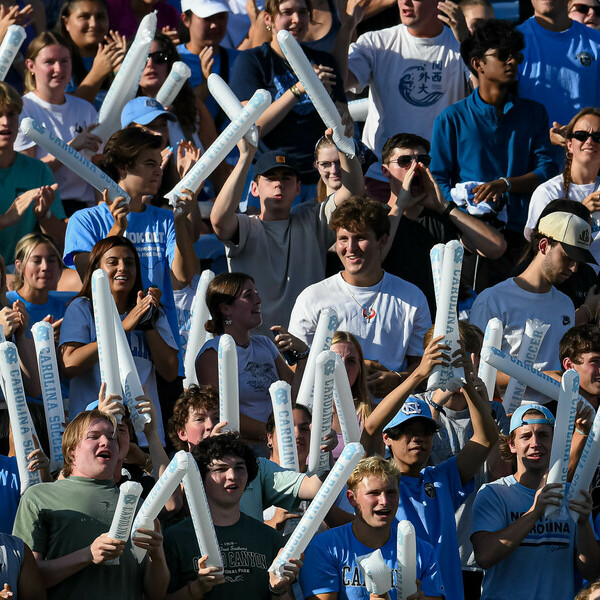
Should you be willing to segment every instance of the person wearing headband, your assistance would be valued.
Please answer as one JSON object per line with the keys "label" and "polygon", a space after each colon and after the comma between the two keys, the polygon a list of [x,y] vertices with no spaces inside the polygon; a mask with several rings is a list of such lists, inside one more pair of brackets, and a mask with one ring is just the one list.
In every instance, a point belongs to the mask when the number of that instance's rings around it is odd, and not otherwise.
{"label": "person wearing headband", "polygon": [[559,483],[544,484],[550,459],[555,420],[553,414],[544,406],[537,404],[524,404],[514,411],[510,422],[509,435],[501,437],[500,448],[502,456],[516,467],[516,473],[486,485],[477,494],[473,509],[473,532],[471,538],[477,562],[485,570],[481,599],[486,600],[503,599],[522,600],[534,598],[573,598],[577,578],[582,577],[591,581],[597,578],[600,570],[600,548],[597,543],[590,518],[592,499],[588,491],[583,491],[568,503],[568,508],[575,513],[576,523],[566,511],[547,519],[545,512],[547,508],[562,506],[563,492]]}

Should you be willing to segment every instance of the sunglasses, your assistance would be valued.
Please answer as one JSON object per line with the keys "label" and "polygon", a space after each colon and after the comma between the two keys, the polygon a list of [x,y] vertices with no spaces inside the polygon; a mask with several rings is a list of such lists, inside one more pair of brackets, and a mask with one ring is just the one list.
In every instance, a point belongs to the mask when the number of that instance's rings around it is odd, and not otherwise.
{"label": "sunglasses", "polygon": [[596,6],[590,6],[583,4],[573,4],[570,11],[575,11],[581,14],[587,15],[591,9],[596,17],[600,17],[600,5]]}
{"label": "sunglasses", "polygon": [[415,156],[407,155],[401,156],[388,162],[397,164],[400,168],[406,168],[410,166],[414,160],[419,163],[421,163],[426,167],[430,166],[431,160],[431,156],[428,154],[419,154]]}
{"label": "sunglasses", "polygon": [[600,143],[600,131],[590,132],[580,130],[572,132],[571,137],[582,143],[586,141],[591,137],[594,143]]}
{"label": "sunglasses", "polygon": [[501,48],[489,53],[484,54],[484,56],[493,56],[497,57],[500,62],[506,62],[513,57],[517,64],[521,64],[524,59],[523,53],[519,51],[513,51],[509,49]]}
{"label": "sunglasses", "polygon": [[148,55],[148,60],[152,60],[154,64],[163,64],[168,62],[169,58],[166,52],[162,51],[155,51],[157,52],[153,52]]}

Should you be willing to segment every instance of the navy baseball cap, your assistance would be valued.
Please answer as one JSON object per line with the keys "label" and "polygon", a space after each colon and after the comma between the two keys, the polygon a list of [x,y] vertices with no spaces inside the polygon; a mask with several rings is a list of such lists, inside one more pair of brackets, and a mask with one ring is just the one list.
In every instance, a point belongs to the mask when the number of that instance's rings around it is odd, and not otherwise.
{"label": "navy baseball cap", "polygon": [[300,177],[300,170],[295,160],[288,154],[282,151],[276,151],[278,150],[264,153],[259,156],[254,164],[254,176],[263,175],[269,171],[278,168],[287,168],[293,170],[296,175]]}
{"label": "navy baseball cap", "polygon": [[123,109],[121,115],[121,125],[123,129],[132,123],[136,123],[142,125],[147,125],[158,117],[164,115],[169,121],[177,121],[175,115],[165,109],[156,99],[148,97],[140,96],[128,102]]}
{"label": "navy baseball cap", "polygon": [[[554,416],[548,408],[540,404],[524,404],[515,410],[511,417],[509,433],[524,425],[537,424],[546,424],[554,427],[555,421]],[[535,418],[524,419],[525,415],[533,411],[541,413],[543,417],[536,416]]]}
{"label": "navy baseball cap", "polygon": [[401,408],[391,421],[387,424],[383,430],[384,434],[387,431],[412,419],[417,418],[425,419],[432,423],[437,429],[437,423],[431,416],[431,412],[427,402],[414,396],[409,396],[405,401]]}

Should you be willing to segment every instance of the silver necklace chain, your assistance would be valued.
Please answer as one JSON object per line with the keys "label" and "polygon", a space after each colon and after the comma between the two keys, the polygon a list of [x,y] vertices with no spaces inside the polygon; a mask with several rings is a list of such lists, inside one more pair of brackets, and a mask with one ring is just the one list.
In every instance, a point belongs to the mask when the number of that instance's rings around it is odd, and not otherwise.
{"label": "silver necklace chain", "polygon": [[373,300],[369,306],[364,306],[359,302],[350,288],[350,286],[345,280],[342,275],[342,280],[343,280],[347,290],[356,304],[360,307],[362,311],[362,315],[368,325],[377,314],[373,308],[372,308],[378,298],[380,294],[385,274],[382,277]]}

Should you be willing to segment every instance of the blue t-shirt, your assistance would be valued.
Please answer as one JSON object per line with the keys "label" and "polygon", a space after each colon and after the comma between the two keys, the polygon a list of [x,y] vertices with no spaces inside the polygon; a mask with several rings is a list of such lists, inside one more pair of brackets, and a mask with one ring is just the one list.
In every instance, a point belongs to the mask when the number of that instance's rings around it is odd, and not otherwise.
{"label": "blue t-shirt", "polygon": [[567,30],[559,32],[550,31],[540,26],[532,16],[518,27],[525,37],[524,60],[519,67],[519,76],[518,91],[520,97],[536,100],[545,106],[549,117],[549,127],[554,120],[566,125],[581,108],[600,105],[600,32],[575,21],[571,21],[571,25]]}
{"label": "blue t-shirt", "polygon": [[0,506],[3,508],[0,511],[0,532],[10,534],[12,531],[20,497],[20,479],[18,470],[16,457],[8,457],[0,454]]}
{"label": "blue t-shirt", "polygon": [[27,301],[16,291],[11,291],[6,294],[7,300],[11,303],[20,300],[25,306],[29,319],[27,336],[31,337],[31,329],[34,324],[43,320],[46,316],[51,315],[55,321],[60,319],[64,316],[67,306],[72,299],[76,296],[76,292],[64,291],[66,292],[50,291],[48,295],[48,301],[44,304],[35,304]]}
{"label": "blue t-shirt", "polygon": [[[355,559],[375,551],[357,540],[352,529],[352,522],[321,533],[313,538],[306,549],[304,563],[299,575],[300,584],[305,598],[318,594],[337,592],[339,600],[369,600],[369,593],[365,586],[363,574]],[[416,575],[421,582],[421,589],[427,597],[443,597],[444,593],[440,572],[432,546],[423,540],[417,535],[416,542],[417,566]],[[397,570],[397,531],[398,521],[394,520],[391,526],[390,538],[380,549],[387,566],[393,569],[390,594],[391,600],[397,600],[396,580]]]}
{"label": "blue t-shirt", "polygon": [[[133,212],[128,213],[128,225],[124,235],[136,246],[140,258],[142,282],[145,288],[151,285],[157,285],[162,292],[161,301],[174,337],[178,341],[178,324],[174,300],[170,271],[175,252],[175,228],[172,210],[146,205],[145,210],[139,213]],[[107,236],[114,222],[113,217],[107,204],[102,203],[93,207],[79,210],[69,219],[65,238],[64,261],[67,266],[74,267],[74,255],[80,252],[90,252],[95,244]],[[183,358],[179,352],[180,374],[183,374]]]}
{"label": "blue t-shirt", "polygon": [[452,457],[441,464],[423,469],[418,478],[402,475],[399,486],[400,500],[396,518],[400,520],[408,520],[414,525],[417,537],[423,539],[433,546],[440,568],[447,600],[462,600],[464,596],[462,580],[462,570],[458,548],[458,542],[454,515],[456,510],[474,490],[474,481],[472,480],[463,486],[457,466],[456,457]]}
{"label": "blue t-shirt", "polygon": [[[574,544],[576,533],[576,525],[570,518],[550,519],[542,517],[511,554],[485,571],[481,600],[530,600],[534,598],[550,598],[560,600],[571,600],[575,593],[575,567]],[[473,533],[481,531],[493,532],[503,529],[519,519],[522,514],[532,507],[537,490],[521,486],[512,475],[485,485],[478,492],[473,507]]]}

